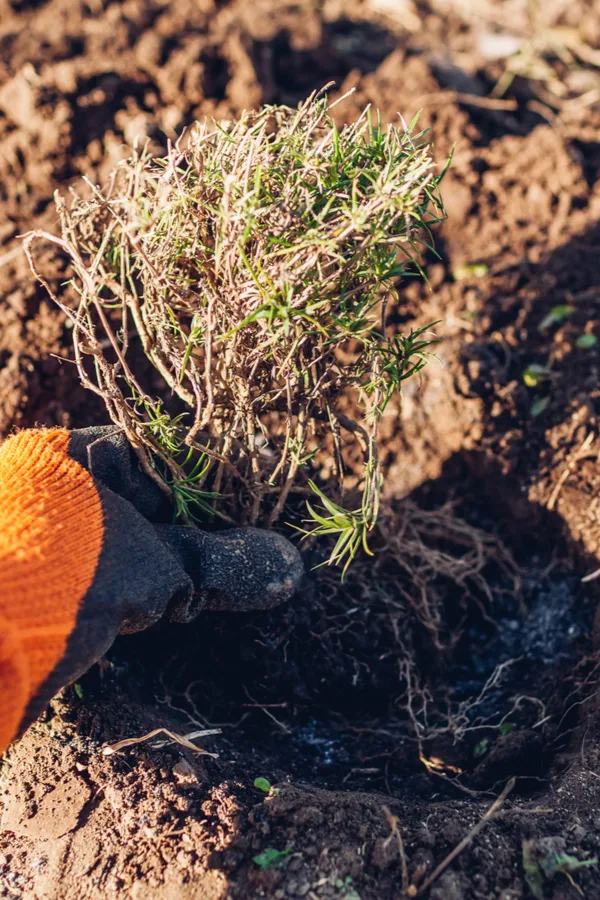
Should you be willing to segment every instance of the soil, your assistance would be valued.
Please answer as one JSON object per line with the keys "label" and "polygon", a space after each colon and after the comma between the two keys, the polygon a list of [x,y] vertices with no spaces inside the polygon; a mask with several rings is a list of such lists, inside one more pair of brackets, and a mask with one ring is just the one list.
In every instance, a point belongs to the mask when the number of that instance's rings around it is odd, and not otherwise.
{"label": "soil", "polygon": [[[206,615],[189,627],[160,623],[145,634],[120,638],[104,661],[60,696],[1,764],[0,896],[8,898],[200,898],[208,900],[297,897],[384,900],[416,895],[443,900],[600,897],[600,750],[600,709],[596,694],[599,628],[595,621],[598,582],[580,580],[599,566],[600,345],[583,348],[577,338],[599,333],[600,109],[567,80],[561,102],[527,77],[515,79],[503,104],[487,102],[501,64],[482,55],[481,38],[508,17],[518,34],[524,5],[506,0],[478,5],[488,14],[462,20],[446,2],[316,2],[173,0],[0,0],[0,433],[37,423],[76,427],[105,421],[102,407],[76,380],[65,319],[30,276],[16,235],[34,227],[56,228],[51,195],[85,175],[100,181],[135,139],[149,139],[158,151],[198,116],[228,117],[266,102],[296,103],[331,80],[333,97],[355,89],[334,111],[342,124],[371,102],[387,121],[420,113],[441,163],[455,149],[443,190],[449,218],[435,234],[438,253],[424,260],[431,285],[407,284],[395,315],[402,326],[438,321],[438,357],[385,418],[383,453],[388,510],[375,538],[376,561],[362,560],[344,584],[328,570],[318,570],[293,602],[268,614]],[[216,757],[192,753],[176,743],[147,741],[106,756],[103,745],[163,728],[182,735],[217,726],[221,733],[196,740]],[[517,781],[498,813],[429,886],[428,877],[471,830],[513,776]],[[600,17],[592,4],[574,0],[558,24],[571,28],[585,21],[583,40],[599,53]],[[65,279],[64,264],[50,253],[42,264],[55,286]],[[530,856],[562,863],[553,878],[531,869]],[[563,305],[573,312],[549,325],[548,314]],[[270,780],[271,792],[253,786],[257,776]],[[268,865],[263,853],[271,848],[283,854]],[[306,563],[320,561],[313,547]]]}

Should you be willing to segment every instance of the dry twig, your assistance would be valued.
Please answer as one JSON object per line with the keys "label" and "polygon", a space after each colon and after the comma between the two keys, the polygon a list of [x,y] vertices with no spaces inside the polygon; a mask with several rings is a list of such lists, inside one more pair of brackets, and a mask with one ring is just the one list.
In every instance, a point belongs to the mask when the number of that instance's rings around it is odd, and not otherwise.
{"label": "dry twig", "polygon": [[407,894],[414,897],[425,893],[437,879],[448,867],[473,841],[486,825],[500,809],[504,803],[508,795],[513,789],[516,782],[516,778],[511,778],[507,783],[500,795],[494,801],[481,819],[434,870],[412,893],[410,888],[415,886],[410,886]]}

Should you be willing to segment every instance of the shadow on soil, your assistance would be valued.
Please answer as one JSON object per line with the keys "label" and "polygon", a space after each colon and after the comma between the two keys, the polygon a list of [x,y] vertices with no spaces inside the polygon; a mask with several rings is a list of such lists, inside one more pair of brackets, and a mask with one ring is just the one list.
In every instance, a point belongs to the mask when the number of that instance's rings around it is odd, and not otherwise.
{"label": "shadow on soil", "polygon": [[[515,519],[501,479],[496,481],[499,502],[495,507],[489,499],[490,487],[472,478],[472,460],[459,453],[446,464],[441,478],[418,489],[414,498],[422,508],[437,508],[452,496],[466,522],[486,532],[499,531],[519,566],[520,591],[493,560],[484,570],[490,597],[477,596],[466,602],[461,586],[440,579],[431,586],[442,598],[444,644],[441,650],[401,603],[406,578],[392,559],[385,580],[397,578],[397,597],[370,592],[364,568],[340,587],[337,574],[307,578],[305,588],[293,602],[282,608],[255,614],[203,614],[190,626],[159,625],[147,633],[120,639],[111,653],[109,667],[85,677],[83,693],[125,691],[130,701],[146,706],[157,700],[167,715],[182,716],[182,728],[223,726],[225,742],[278,780],[290,778],[332,789],[375,790],[393,795],[429,798],[440,791],[456,797],[460,786],[489,791],[512,774],[522,777],[521,790],[537,790],[556,752],[577,723],[578,707],[572,707],[572,696],[590,668],[591,636],[596,594],[592,586],[582,586],[570,562],[559,516],[521,502],[521,520]],[[431,780],[418,756],[440,758],[460,772],[459,786]],[[413,713],[407,700],[407,663],[411,663]],[[450,544],[437,540],[431,552],[453,550]],[[101,733],[93,737],[112,741],[124,735]]]}

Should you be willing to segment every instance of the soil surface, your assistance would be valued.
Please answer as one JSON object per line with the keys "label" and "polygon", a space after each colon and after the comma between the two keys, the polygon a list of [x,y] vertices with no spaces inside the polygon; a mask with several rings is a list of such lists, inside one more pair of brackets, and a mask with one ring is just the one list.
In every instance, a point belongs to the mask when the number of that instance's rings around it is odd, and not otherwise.
{"label": "soil surface", "polygon": [[[328,569],[312,575],[298,597],[284,608],[253,615],[206,614],[190,627],[160,623],[145,634],[120,638],[104,661],[63,694],[5,757],[0,769],[0,897],[72,900],[103,898],[396,900],[406,895],[445,900],[600,897],[600,708],[597,698],[598,665],[597,582],[580,580],[600,566],[600,344],[593,343],[600,326],[600,78],[600,16],[591,1],[562,4],[552,20],[579,63],[571,67],[567,53],[545,50],[545,77],[518,76],[500,99],[490,95],[505,69],[497,38],[531,39],[530,26],[520,0],[456,4],[377,0],[368,2],[169,0],[0,0],[0,433],[37,423],[74,427],[106,421],[102,406],[77,381],[65,319],[30,276],[16,235],[35,227],[56,228],[52,194],[87,176],[100,182],[134,139],[150,140],[158,152],[198,116],[228,117],[270,101],[295,104],[331,80],[333,98],[355,89],[334,111],[340,123],[352,120],[370,101],[388,122],[421,111],[441,165],[454,147],[453,163],[442,187],[449,217],[435,235],[438,254],[423,260],[431,284],[407,283],[395,316],[402,327],[437,321],[438,357],[384,419],[385,510],[374,541],[375,561],[360,560],[344,584]],[[103,746],[162,728],[178,734],[221,729],[195,741],[215,756],[195,754],[163,735],[106,756]],[[472,830],[513,777],[517,780],[501,806],[441,872],[436,869]],[[56,286],[65,278],[63,262],[50,254],[39,263]],[[254,786],[255,778],[269,779],[271,790]],[[320,561],[313,547],[306,564]]]}

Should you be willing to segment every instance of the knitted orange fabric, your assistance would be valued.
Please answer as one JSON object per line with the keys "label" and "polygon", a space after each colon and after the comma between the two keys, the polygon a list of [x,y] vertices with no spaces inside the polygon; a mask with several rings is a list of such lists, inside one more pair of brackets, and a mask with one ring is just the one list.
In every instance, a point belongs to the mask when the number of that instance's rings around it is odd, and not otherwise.
{"label": "knitted orange fabric", "polygon": [[102,547],[104,526],[100,497],[90,474],[68,456],[69,433],[63,429],[22,431],[8,439],[0,446],[0,753],[16,734],[27,704],[64,654],[68,638],[74,627],[81,601],[93,580]]}

